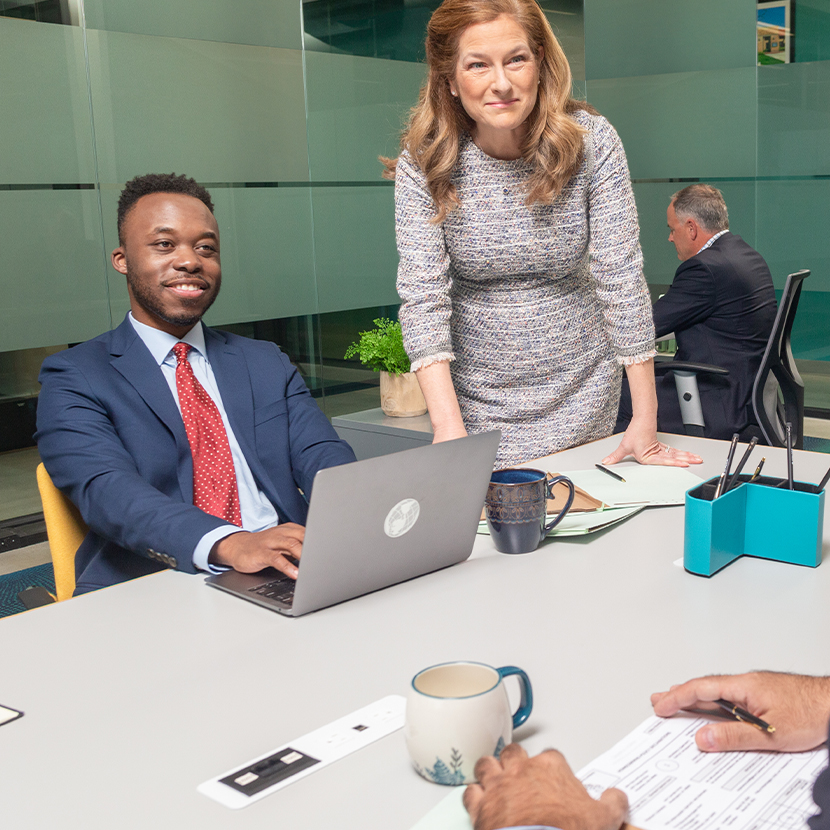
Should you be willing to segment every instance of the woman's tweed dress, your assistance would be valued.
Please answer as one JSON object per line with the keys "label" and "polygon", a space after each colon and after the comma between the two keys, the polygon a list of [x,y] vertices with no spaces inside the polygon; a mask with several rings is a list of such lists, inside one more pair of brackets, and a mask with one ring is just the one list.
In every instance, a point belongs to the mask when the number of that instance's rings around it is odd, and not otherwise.
{"label": "woman's tweed dress", "polygon": [[553,204],[525,206],[526,182],[532,168],[524,160],[500,161],[486,155],[465,135],[453,178],[461,203],[441,224],[431,224],[436,211],[422,173],[405,152],[398,161],[395,186],[397,243],[400,256],[397,288],[403,302],[399,312],[406,348],[415,370],[440,360],[451,360],[450,368],[464,423],[471,434],[495,428],[503,431],[496,466],[509,466],[611,434],[616,419],[622,366],[653,356],[654,332],[651,306],[642,268],[637,217],[624,151],[617,134],[604,118],[580,111],[572,117],[588,130],[584,163]]}

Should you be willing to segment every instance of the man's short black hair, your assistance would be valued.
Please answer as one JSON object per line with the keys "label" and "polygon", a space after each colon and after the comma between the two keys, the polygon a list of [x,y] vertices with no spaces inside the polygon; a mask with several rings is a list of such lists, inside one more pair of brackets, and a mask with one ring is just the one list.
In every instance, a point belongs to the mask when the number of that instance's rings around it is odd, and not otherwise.
{"label": "man's short black hair", "polygon": [[183,175],[172,174],[148,174],[136,177],[127,182],[119,198],[117,216],[119,243],[123,245],[122,227],[127,215],[139,199],[144,196],[156,193],[174,193],[187,195],[198,199],[206,205],[210,212],[214,214],[214,205],[208,191],[194,180]]}

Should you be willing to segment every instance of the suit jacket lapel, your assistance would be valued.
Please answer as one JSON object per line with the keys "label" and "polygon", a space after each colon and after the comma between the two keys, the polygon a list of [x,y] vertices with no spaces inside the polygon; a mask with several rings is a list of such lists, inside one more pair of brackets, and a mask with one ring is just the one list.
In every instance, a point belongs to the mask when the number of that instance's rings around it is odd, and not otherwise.
{"label": "suit jacket lapel", "polygon": [[207,356],[221,393],[223,404],[236,437],[245,452],[246,458],[249,458],[249,445],[254,438],[253,393],[246,360],[240,350],[229,344],[223,334],[204,326]]}
{"label": "suit jacket lapel", "polygon": [[204,327],[206,349],[209,361],[222,397],[222,402],[237,441],[258,485],[277,510],[281,521],[286,521],[286,516],[280,505],[279,495],[267,471],[259,460],[255,444],[253,381],[250,375],[247,361],[241,349],[229,344],[221,332]]}
{"label": "suit jacket lapel", "polygon": [[178,454],[177,474],[184,499],[191,503],[193,496],[193,482],[192,455],[181,415],[168,385],[157,363],[127,318],[113,331],[110,352],[112,356],[111,364],[135,389],[147,405],[172,433],[176,443]]}

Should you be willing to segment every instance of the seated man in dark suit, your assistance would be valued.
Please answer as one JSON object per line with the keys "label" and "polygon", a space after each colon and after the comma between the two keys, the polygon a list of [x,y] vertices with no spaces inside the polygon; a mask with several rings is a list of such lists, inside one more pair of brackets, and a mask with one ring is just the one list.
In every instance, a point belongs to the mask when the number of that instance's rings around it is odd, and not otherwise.
{"label": "seated man in dark suit", "polygon": [[[753,383],[775,320],[777,305],[770,271],[762,256],[729,230],[727,209],[720,191],[708,185],[694,184],[674,194],[667,211],[670,241],[675,245],[681,264],[677,270],[671,288],[652,306],[657,338],[674,332],[677,343],[676,360],[717,365],[728,370],[727,376],[699,374],[697,380],[705,423],[705,437],[726,439],[755,422],[750,401]],[[658,429],[663,432],[684,433],[673,374],[657,377]],[[630,393],[624,383],[616,431],[624,431],[631,417]]]}
{"label": "seated man in dark suit", "polygon": [[[722,698],[733,702],[776,727],[771,734],[739,721],[716,721],[701,728],[695,735],[696,744],[704,753],[740,750],[769,750],[785,752],[800,752],[816,748],[826,740],[830,715],[830,678],[762,672],[744,675],[701,677],[651,697],[655,715],[670,717],[682,709],[712,708],[710,702]],[[550,749],[531,759],[517,743],[504,748],[499,759],[485,756],[474,767],[478,783],[465,789],[464,800],[475,830],[500,830],[504,828],[554,828],[558,830],[619,830],[628,813],[628,799],[619,789],[607,789],[597,801],[589,795],[559,752]],[[820,811],[807,821],[811,830],[830,830],[830,768],[825,768],[815,781],[812,796]]]}
{"label": "seated man in dark suit", "polygon": [[77,594],[171,567],[190,572],[228,568],[251,573],[270,566],[296,578],[313,478],[318,470],[356,460],[350,447],[339,439],[294,367],[272,342],[256,341],[208,328],[200,321],[219,293],[221,281],[219,234],[210,194],[193,180],[171,174],[141,176],[126,184],[118,208],[119,247],[112,254],[112,266],[126,277],[132,311],[116,329],[48,358],[41,369],[36,438],[43,461],[54,482],[79,509],[90,530],[76,554]]}

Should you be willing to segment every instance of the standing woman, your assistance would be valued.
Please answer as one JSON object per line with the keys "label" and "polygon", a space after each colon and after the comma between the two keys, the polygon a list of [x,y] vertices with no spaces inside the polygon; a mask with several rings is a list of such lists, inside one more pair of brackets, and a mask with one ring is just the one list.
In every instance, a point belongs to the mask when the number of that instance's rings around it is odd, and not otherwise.
{"label": "standing woman", "polygon": [[424,393],[437,442],[498,427],[503,432],[496,465],[507,466],[610,435],[615,424],[623,365],[629,377],[635,414],[618,450],[603,461],[611,464],[631,454],[640,462],[685,466],[700,459],[657,442],[653,320],[643,273],[635,206],[623,147],[613,127],[587,105],[571,98],[571,73],[564,54],[535,0],[445,0],[430,19],[426,44],[428,76],[403,136],[401,157],[387,161],[387,176],[395,179],[397,241],[400,257],[398,281],[405,346]]}

